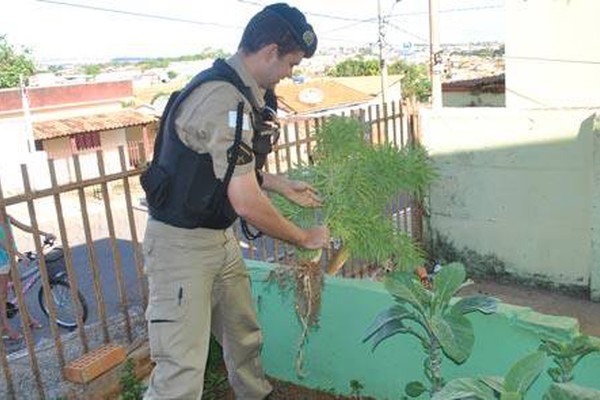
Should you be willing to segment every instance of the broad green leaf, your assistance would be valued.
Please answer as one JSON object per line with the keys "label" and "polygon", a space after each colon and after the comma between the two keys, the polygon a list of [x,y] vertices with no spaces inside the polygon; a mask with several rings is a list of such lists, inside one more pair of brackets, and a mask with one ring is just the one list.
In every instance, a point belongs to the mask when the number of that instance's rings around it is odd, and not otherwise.
{"label": "broad green leaf", "polygon": [[408,331],[408,328],[403,324],[401,320],[392,320],[382,326],[372,337],[373,344],[372,351],[374,351],[380,343],[392,336],[393,336],[399,333],[404,333]]}
{"label": "broad green leaf", "polygon": [[582,355],[586,355],[595,352],[600,352],[600,341],[596,342],[593,341],[594,338],[589,336],[582,335],[573,339],[569,346],[569,350],[567,355],[572,357]]}
{"label": "broad green leaf", "polygon": [[404,318],[413,314],[408,310],[404,307],[400,305],[394,305],[388,309],[378,314],[373,322],[369,327],[366,332],[363,341],[364,342],[370,338],[384,326],[384,325],[393,320],[401,320]]}
{"label": "broad green leaf", "polygon": [[466,279],[466,273],[463,265],[459,263],[452,263],[443,267],[434,277],[433,282],[433,289],[435,300],[435,309],[444,309],[452,297]]}
{"label": "broad green leaf", "polygon": [[460,379],[455,379],[447,383],[441,390],[432,396],[431,400],[451,400],[469,398],[474,398],[480,400],[494,400],[495,398],[493,390],[478,380],[473,378],[458,378]]}
{"label": "broad green leaf", "polygon": [[418,397],[426,391],[427,391],[427,387],[421,382],[417,381],[412,381],[407,384],[405,388],[405,393],[410,397],[414,397],[412,398]]}
{"label": "broad green leaf", "polygon": [[503,390],[504,384],[504,377],[496,376],[487,376],[480,378],[481,383],[482,382],[489,387],[494,391],[500,394]]}
{"label": "broad green leaf", "polygon": [[523,400],[523,396],[521,393],[517,392],[502,392],[500,396],[500,400]]}
{"label": "broad green leaf", "polygon": [[486,296],[470,296],[461,299],[456,303],[452,306],[452,312],[460,313],[461,314],[465,314],[476,311],[479,311],[485,314],[495,313],[497,311],[499,300],[495,298]]}
{"label": "broad green leaf", "polygon": [[600,391],[593,389],[569,383],[553,383],[544,395],[543,400],[600,400]]}
{"label": "broad green leaf", "polygon": [[432,329],[442,348],[445,354],[457,364],[463,363],[470,356],[474,341],[474,335],[471,323],[466,317],[460,314],[450,313],[442,317],[436,315],[432,317],[431,324]]}
{"label": "broad green leaf", "polygon": [[544,352],[537,351],[521,359],[514,364],[506,375],[504,385],[504,390],[507,392],[516,392],[524,394],[538,377],[543,370],[546,364],[547,358]]}
{"label": "broad green leaf", "polygon": [[424,306],[421,302],[418,297],[413,291],[413,286],[412,282],[413,278],[412,274],[404,272],[393,272],[384,279],[384,287],[396,298],[409,303],[422,312],[424,311]]}

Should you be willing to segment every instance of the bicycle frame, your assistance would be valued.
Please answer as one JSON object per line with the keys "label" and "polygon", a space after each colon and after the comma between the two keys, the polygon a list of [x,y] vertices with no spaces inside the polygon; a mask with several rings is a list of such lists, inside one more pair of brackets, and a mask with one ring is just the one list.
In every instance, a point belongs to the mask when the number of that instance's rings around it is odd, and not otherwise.
{"label": "bicycle frame", "polygon": [[[36,258],[36,260],[22,260],[21,262],[27,263],[28,270],[20,276],[20,280],[23,284],[22,289],[23,296],[41,279],[41,273],[39,267],[39,258]],[[8,282],[8,292],[13,294],[6,300],[17,308],[18,302],[17,295],[15,289],[13,281],[12,280]]]}

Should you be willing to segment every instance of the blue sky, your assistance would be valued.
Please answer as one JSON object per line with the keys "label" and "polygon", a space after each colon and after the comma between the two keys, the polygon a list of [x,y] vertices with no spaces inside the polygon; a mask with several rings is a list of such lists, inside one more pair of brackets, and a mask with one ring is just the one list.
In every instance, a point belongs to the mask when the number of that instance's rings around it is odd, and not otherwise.
{"label": "blue sky", "polygon": [[[207,47],[219,48],[231,52],[235,51],[243,28],[250,17],[269,2],[258,0],[61,0],[1,0],[0,34],[7,34],[9,42],[31,48],[37,59],[92,59],[118,57],[159,56],[172,56],[196,53]],[[305,12],[318,34],[321,46],[337,46],[366,45],[377,41],[377,0],[296,0],[289,3]],[[440,0],[440,36],[443,43],[504,40],[504,0]],[[386,30],[386,41],[393,45],[401,45],[406,42],[426,43],[428,36],[428,0],[381,0],[383,14],[391,15]],[[125,12],[161,16],[172,20],[145,17],[71,6],[56,3],[68,3],[97,8],[120,10]]]}

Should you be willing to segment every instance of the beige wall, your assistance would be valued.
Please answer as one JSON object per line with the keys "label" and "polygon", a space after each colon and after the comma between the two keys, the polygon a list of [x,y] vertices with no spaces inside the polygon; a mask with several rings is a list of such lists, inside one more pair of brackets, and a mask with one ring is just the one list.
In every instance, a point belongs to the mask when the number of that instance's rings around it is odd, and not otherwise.
{"label": "beige wall", "polygon": [[[440,171],[440,177],[431,190],[431,227],[446,236],[459,248],[467,247],[481,254],[493,253],[504,261],[509,272],[519,276],[530,277],[566,285],[586,286],[600,275],[600,241],[596,241],[593,220],[596,211],[600,224],[600,189],[600,172],[595,182],[595,169],[600,170],[600,155],[594,162],[594,154],[600,151],[600,146],[594,150],[593,144],[600,134],[594,127],[594,114],[589,111],[446,108],[439,111],[422,110],[423,143],[428,149]],[[595,288],[600,297],[600,281]]]}
{"label": "beige wall", "polygon": [[600,107],[600,48],[597,44],[600,36],[600,0],[507,0],[505,4],[507,16],[506,43],[506,85],[507,107],[522,108],[561,107]]}

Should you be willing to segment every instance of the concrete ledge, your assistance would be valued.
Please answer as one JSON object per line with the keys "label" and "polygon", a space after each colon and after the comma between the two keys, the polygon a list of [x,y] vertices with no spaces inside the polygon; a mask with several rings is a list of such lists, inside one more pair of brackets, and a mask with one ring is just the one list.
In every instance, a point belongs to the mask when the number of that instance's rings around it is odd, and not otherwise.
{"label": "concrete ledge", "polygon": [[[411,336],[397,335],[384,342],[372,353],[370,345],[362,342],[366,330],[377,314],[393,304],[393,299],[380,282],[326,277],[323,295],[319,328],[310,332],[304,352],[306,377],[300,379],[295,373],[295,359],[301,328],[295,313],[293,294],[283,295],[275,283],[265,282],[274,265],[247,259],[264,340],[263,361],[267,373],[276,378],[314,388],[331,389],[338,393],[350,395],[350,380],[358,380],[364,387],[362,394],[380,399],[395,399],[401,394],[403,386],[413,380],[425,381],[422,366],[424,355],[416,339]],[[446,379],[487,375],[504,375],[512,364],[525,355],[537,349],[542,335],[562,339],[570,338],[579,334],[579,324],[575,318],[544,315],[525,307],[502,304],[498,313],[488,316],[473,312],[467,316],[474,328],[475,342],[471,357],[459,367],[446,358],[443,363],[443,374]],[[575,370],[575,384],[600,389],[597,373],[600,369],[600,357],[590,356]],[[551,381],[544,373],[533,386],[527,399],[540,399]]]}

